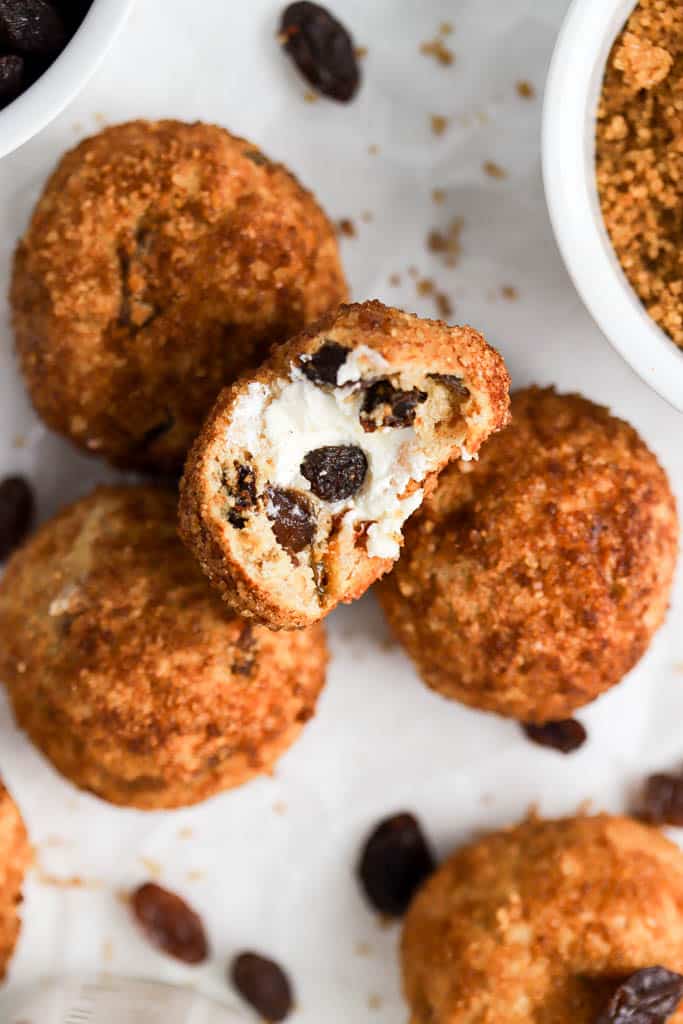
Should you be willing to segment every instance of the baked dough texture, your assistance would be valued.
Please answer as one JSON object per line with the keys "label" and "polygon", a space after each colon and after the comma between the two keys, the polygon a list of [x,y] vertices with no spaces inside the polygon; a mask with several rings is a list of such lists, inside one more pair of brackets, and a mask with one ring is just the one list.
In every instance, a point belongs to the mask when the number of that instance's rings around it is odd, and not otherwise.
{"label": "baked dough texture", "polygon": [[451,465],[440,477],[438,486],[409,524],[403,554],[394,572],[382,583],[378,593],[392,628],[414,662],[425,683],[442,694],[472,706],[528,722],[541,723],[561,719],[618,683],[643,655],[666,614],[677,555],[679,530],[675,502],[665,472],[633,428],[601,407],[577,395],[560,395],[551,389],[529,388],[512,395],[512,426],[489,441],[477,463]]}
{"label": "baked dough texture", "polygon": [[373,301],[339,308],[275,351],[259,371],[223,391],[190,453],[181,487],[180,532],[214,585],[237,611],[275,629],[301,628],[322,618],[339,603],[354,600],[392,566],[400,551],[403,523],[431,490],[441,469],[453,458],[473,459],[488,436],[507,423],[509,379],[503,360],[474,329],[421,319]]}
{"label": "baked dough texture", "polygon": [[21,926],[19,909],[22,899],[21,891],[25,874],[29,867],[32,859],[32,853],[25,827],[17,806],[3,784],[0,781],[0,980],[4,978],[18,938]]}
{"label": "baked dough texture", "polygon": [[257,367],[273,344],[284,341],[348,296],[333,227],[313,197],[283,166],[270,161],[257,147],[217,126],[169,121],[136,121],[106,128],[65,154],[47,183],[16,252],[11,295],[16,346],[33,405],[48,425],[82,447],[119,465],[171,474],[180,471],[187,451],[221,388],[247,368]]}
{"label": "baked dough texture", "polygon": [[48,522],[10,561],[0,585],[0,678],[7,686],[17,722],[66,778],[110,802],[149,809],[189,805],[269,771],[314,713],[317,697],[324,683],[327,656],[323,627],[291,634],[276,634],[240,619],[215,594],[176,535],[176,494],[157,487],[101,487]]}

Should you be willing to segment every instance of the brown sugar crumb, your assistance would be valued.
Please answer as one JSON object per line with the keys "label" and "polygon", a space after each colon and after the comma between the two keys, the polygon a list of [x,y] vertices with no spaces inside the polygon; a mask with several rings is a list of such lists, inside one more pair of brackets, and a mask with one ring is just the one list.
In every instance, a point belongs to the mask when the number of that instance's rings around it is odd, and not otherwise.
{"label": "brown sugar crumb", "polygon": [[109,963],[113,960],[114,954],[114,947],[111,939],[106,939],[102,945],[102,951],[101,955],[104,962]]}
{"label": "brown sugar crumb", "polygon": [[433,294],[435,289],[434,282],[430,279],[423,278],[423,279],[418,280],[416,287],[419,295],[424,296]]}
{"label": "brown sugar crumb", "polygon": [[432,133],[437,136],[443,136],[448,128],[449,120],[447,117],[440,115],[431,115],[430,119],[431,129]]}
{"label": "brown sugar crumb", "polygon": [[400,274],[396,273],[392,273],[389,277],[389,284],[394,287],[400,286],[401,282],[401,278]]}
{"label": "brown sugar crumb", "polygon": [[361,214],[361,220],[365,223],[370,223],[374,220],[374,216],[371,210],[364,210]]}
{"label": "brown sugar crumb", "polygon": [[183,826],[178,831],[178,838],[184,840],[191,839],[194,835],[194,831],[192,827],[188,826]]}
{"label": "brown sugar crumb", "polygon": [[188,882],[202,881],[206,876],[206,871],[199,869],[192,869],[188,871],[186,875]]}
{"label": "brown sugar crumb", "polygon": [[305,102],[310,103],[314,103],[318,101],[319,97],[314,91],[308,90],[303,95]]}
{"label": "brown sugar crumb", "polygon": [[383,1002],[382,997],[376,993],[371,993],[368,997],[367,1003],[370,1010],[378,1010],[382,1008]]}
{"label": "brown sugar crumb", "polygon": [[370,144],[368,147],[368,153],[371,155],[378,155],[380,150],[379,146],[376,144]]}
{"label": "brown sugar crumb", "polygon": [[354,947],[354,951],[357,956],[364,957],[370,956],[372,953],[372,947],[370,943],[363,941],[358,941]]}
{"label": "brown sugar crumb", "polygon": [[151,878],[156,879],[160,878],[162,874],[162,866],[157,860],[142,856],[139,859],[141,863],[145,868]]}
{"label": "brown sugar crumb", "polygon": [[359,46],[355,48],[355,55],[357,59],[362,60],[367,56],[368,52],[368,47],[364,46]]}
{"label": "brown sugar crumb", "polygon": [[437,38],[422,43],[419,48],[422,55],[434,58],[436,62],[442,66],[451,66],[455,61],[455,55],[445,44],[441,38]]}
{"label": "brown sugar crumb", "polygon": [[450,320],[454,313],[454,309],[450,297],[444,292],[439,291],[434,294],[438,312],[441,318],[446,320]]}
{"label": "brown sugar crumb", "polygon": [[464,223],[463,218],[457,217],[450,222],[445,232],[434,229],[429,232],[427,239],[427,247],[432,252],[442,254],[446,266],[455,267],[461,251],[461,235]]}
{"label": "brown sugar crumb", "polygon": [[484,173],[488,176],[497,179],[503,179],[507,177],[507,173],[504,168],[495,162],[487,159],[482,165]]}
{"label": "brown sugar crumb", "polygon": [[443,204],[446,199],[446,191],[441,188],[434,188],[431,193],[433,202],[438,205]]}
{"label": "brown sugar crumb", "polygon": [[533,99],[536,95],[535,86],[527,80],[521,80],[516,83],[516,91],[520,98],[527,99]]}
{"label": "brown sugar crumb", "polygon": [[272,808],[275,813],[280,815],[284,815],[287,810],[287,805],[285,801],[280,800],[273,802]]}
{"label": "brown sugar crumb", "polygon": [[414,279],[417,279],[419,276],[419,271],[417,267],[413,265],[409,266],[407,271],[409,276]]}
{"label": "brown sugar crumb", "polygon": [[683,143],[681,97],[683,93],[683,5],[659,0],[641,0],[614,46],[606,66],[597,117],[596,142],[596,179],[604,221],[622,269],[650,315],[678,346],[683,347],[683,249],[680,242],[683,231]]}
{"label": "brown sugar crumb", "polygon": [[504,298],[510,301],[515,301],[519,298],[519,293],[517,288],[511,285],[505,285],[501,287],[501,293]]}
{"label": "brown sugar crumb", "polygon": [[454,31],[454,26],[452,22],[448,21],[442,21],[439,27],[439,34],[443,36],[451,35]]}
{"label": "brown sugar crumb", "polygon": [[336,223],[337,231],[340,236],[351,238],[356,237],[356,228],[354,222],[349,218],[342,218]]}

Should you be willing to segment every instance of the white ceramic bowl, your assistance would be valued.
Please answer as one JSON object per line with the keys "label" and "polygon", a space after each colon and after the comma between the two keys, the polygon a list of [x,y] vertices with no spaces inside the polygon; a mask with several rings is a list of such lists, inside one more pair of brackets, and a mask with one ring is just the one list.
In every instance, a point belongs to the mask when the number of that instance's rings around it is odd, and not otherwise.
{"label": "white ceramic bowl", "polygon": [[122,26],[134,0],[94,0],[92,5],[82,24],[64,50],[46,72],[26,91],[0,112],[0,158],[17,148],[44,128],[74,98],[97,68]]}
{"label": "white ceramic bowl", "polygon": [[568,270],[586,306],[612,345],[640,376],[675,407],[683,412],[683,353],[648,315],[620,268],[601,216],[595,178],[595,116],[606,60],[615,39],[635,5],[634,0],[573,0],[557,41],[546,86],[543,121],[543,169],[547,200],[556,237]]}

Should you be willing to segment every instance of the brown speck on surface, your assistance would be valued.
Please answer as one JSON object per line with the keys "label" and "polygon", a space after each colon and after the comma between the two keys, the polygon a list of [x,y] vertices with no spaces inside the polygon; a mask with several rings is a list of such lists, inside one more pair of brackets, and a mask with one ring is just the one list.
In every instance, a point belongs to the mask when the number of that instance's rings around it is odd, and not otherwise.
{"label": "brown speck on surface", "polygon": [[307,90],[303,95],[305,102],[310,103],[316,103],[319,99],[319,95],[311,90]]}
{"label": "brown speck on surface", "polygon": [[375,144],[370,144],[368,147],[368,153],[371,155],[378,155],[380,150],[379,145]]}
{"label": "brown speck on surface", "polygon": [[448,21],[444,21],[440,23],[439,30],[439,34],[443,36],[451,35],[454,31],[454,26],[452,22]]}
{"label": "brown speck on surface", "polygon": [[683,349],[683,248],[681,244],[681,184],[683,169],[683,135],[681,129],[681,97],[683,90],[683,7],[680,3],[640,0],[613,48],[607,62],[598,109],[596,133],[596,179],[604,222],[622,269],[651,318]]}
{"label": "brown speck on surface", "polygon": [[519,97],[525,99],[534,99],[536,95],[536,90],[532,83],[527,80],[519,80],[516,84],[516,90]]}
{"label": "brown speck on surface", "polygon": [[369,993],[367,1002],[369,1010],[380,1010],[383,1004],[383,999],[379,994],[375,993]]}
{"label": "brown speck on surface", "polygon": [[417,267],[412,265],[407,268],[408,275],[412,278],[416,280],[419,276],[419,271]]}
{"label": "brown speck on surface", "polygon": [[34,868],[37,881],[43,885],[63,889],[100,889],[104,887],[103,881],[95,879],[87,879],[78,875],[68,876],[58,876],[45,871],[37,862]]}
{"label": "brown speck on surface", "polygon": [[401,275],[397,273],[392,273],[389,277],[389,284],[393,287],[400,286],[401,282]]}
{"label": "brown speck on surface", "polygon": [[365,941],[360,941],[355,944],[354,949],[354,953],[358,956],[362,957],[366,957],[371,955],[373,951],[371,944]]}
{"label": "brown speck on surface", "polygon": [[437,291],[435,295],[435,299],[439,316],[443,319],[447,320],[451,319],[454,313],[454,308],[450,297],[445,293],[441,291]]}
{"label": "brown speck on surface", "polygon": [[151,878],[157,879],[161,877],[162,873],[162,867],[160,863],[154,859],[143,856],[139,857],[140,862],[145,868]]}
{"label": "brown speck on surface", "polygon": [[446,190],[442,188],[434,188],[431,194],[433,202],[437,204],[441,204],[445,202],[446,198]]}
{"label": "brown speck on surface", "polygon": [[434,293],[435,288],[433,280],[427,278],[423,278],[417,281],[416,287],[418,294],[422,296],[430,295]]}
{"label": "brown speck on surface", "polygon": [[275,813],[279,815],[284,815],[287,810],[287,805],[285,801],[281,800],[276,800],[273,804],[272,808]]}
{"label": "brown speck on surface", "polygon": [[461,251],[461,235],[464,224],[463,218],[457,217],[450,222],[445,231],[434,229],[429,232],[427,239],[427,248],[432,252],[442,254],[445,265],[449,267],[455,267]]}
{"label": "brown speck on surface", "polygon": [[421,43],[419,49],[421,54],[425,56],[432,57],[440,66],[451,66],[455,61],[455,56],[451,49],[445,45],[442,38],[437,38]]}
{"label": "brown speck on surface", "polygon": [[119,889],[115,891],[115,897],[117,901],[121,904],[125,906],[129,906],[131,901],[131,895],[129,890],[125,889]]}
{"label": "brown speck on surface", "polygon": [[503,179],[507,177],[507,173],[504,168],[494,161],[488,160],[483,163],[482,168],[485,174],[490,177],[496,179]]}
{"label": "brown speck on surface", "polygon": [[349,218],[343,218],[338,221],[336,226],[338,234],[343,237],[352,238],[356,237],[357,231],[354,222]]}
{"label": "brown speck on surface", "polygon": [[177,834],[179,839],[186,840],[192,838],[194,835],[194,829],[189,826],[184,826],[179,829]]}
{"label": "brown speck on surface", "polygon": [[507,300],[511,301],[515,301],[519,298],[519,294],[518,290],[515,286],[509,285],[505,285],[501,287],[501,293],[503,297]]}
{"label": "brown speck on surface", "polygon": [[365,223],[370,223],[375,219],[373,214],[371,210],[366,210],[361,213],[361,220]]}
{"label": "brown speck on surface", "polygon": [[361,60],[365,58],[368,54],[368,46],[359,46],[355,48],[355,54],[357,59]]}
{"label": "brown speck on surface", "polygon": [[441,136],[445,134],[449,124],[449,120],[446,116],[432,114],[430,117],[430,122],[432,134],[436,136]]}
{"label": "brown speck on surface", "polygon": [[104,114],[98,112],[94,114],[94,119],[98,126],[105,127],[108,123],[107,119]]}
{"label": "brown speck on surface", "polygon": [[20,449],[24,447],[26,443],[26,436],[23,434],[17,434],[13,436],[12,444],[15,449]]}
{"label": "brown speck on surface", "polygon": [[199,869],[192,869],[187,872],[186,878],[187,877],[188,882],[194,882],[203,880],[206,876],[206,871]]}

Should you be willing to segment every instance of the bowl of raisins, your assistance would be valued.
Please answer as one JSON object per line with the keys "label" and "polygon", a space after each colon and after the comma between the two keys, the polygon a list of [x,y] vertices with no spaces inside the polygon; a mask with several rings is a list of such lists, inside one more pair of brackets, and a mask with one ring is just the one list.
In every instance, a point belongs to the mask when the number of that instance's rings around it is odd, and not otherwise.
{"label": "bowl of raisins", "polygon": [[14,150],[40,131],[73,99],[96,69],[119,31],[134,0],[0,0],[0,157]]}

